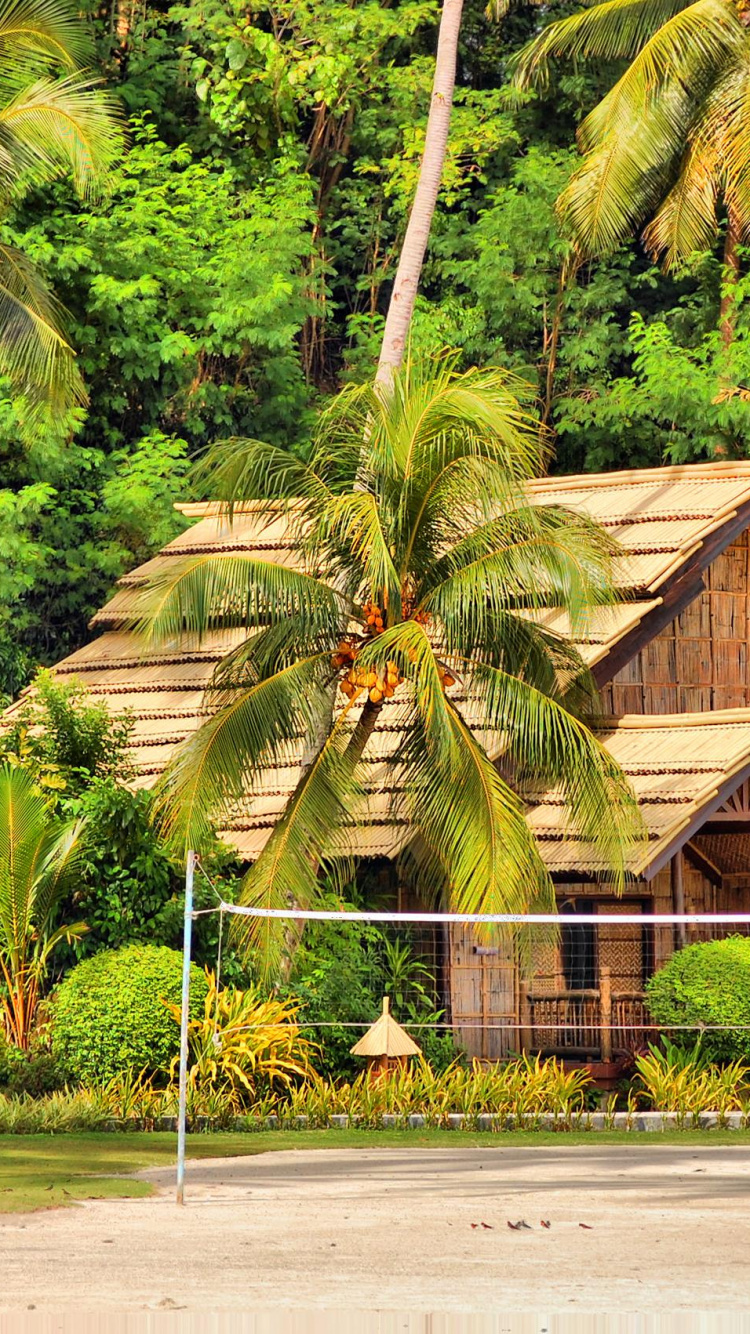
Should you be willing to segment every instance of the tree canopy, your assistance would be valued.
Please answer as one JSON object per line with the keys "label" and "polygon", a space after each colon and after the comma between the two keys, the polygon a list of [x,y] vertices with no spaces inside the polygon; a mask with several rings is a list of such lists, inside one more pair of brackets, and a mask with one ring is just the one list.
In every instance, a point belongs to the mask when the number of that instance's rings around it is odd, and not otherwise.
{"label": "tree canopy", "polygon": [[[14,193],[4,214],[2,242],[20,253],[68,313],[64,330],[89,400],[33,423],[9,380],[0,397],[0,693],[16,693],[38,662],[50,663],[85,640],[87,620],[119,576],[180,529],[172,501],[190,498],[189,463],[215,440],[233,435],[262,439],[306,456],[318,414],[341,385],[366,381],[377,360],[391,287],[424,146],[440,11],[438,0],[317,0],[134,7],[122,0],[105,15],[94,7],[86,20],[91,56],[77,52],[127,117],[127,142],[102,193],[81,197],[65,174]],[[511,6],[503,17],[486,17],[484,0],[465,0],[460,30],[455,95],[445,164],[412,326],[413,352],[457,348],[463,365],[499,365],[528,381],[554,442],[553,469],[570,471],[706,458],[745,451],[748,427],[743,399],[717,397],[723,235],[676,276],[660,273],[640,238],[626,239],[603,259],[579,261],[554,208],[577,166],[576,131],[624,71],[609,52],[578,65],[553,60],[547,86],[519,94],[512,86],[512,60],[539,32],[574,12],[570,5]],[[740,274],[732,350],[732,384],[750,381],[744,277]]]}

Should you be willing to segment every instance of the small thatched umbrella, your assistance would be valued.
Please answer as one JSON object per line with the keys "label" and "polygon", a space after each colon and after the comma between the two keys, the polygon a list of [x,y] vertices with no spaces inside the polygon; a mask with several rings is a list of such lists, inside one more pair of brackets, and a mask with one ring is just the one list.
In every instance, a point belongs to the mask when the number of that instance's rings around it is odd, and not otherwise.
{"label": "small thatched umbrella", "polygon": [[370,1075],[376,1078],[390,1069],[405,1065],[409,1057],[421,1054],[421,1050],[412,1039],[390,1014],[389,997],[384,996],[382,1014],[363,1036],[351,1049],[351,1054],[367,1058]]}

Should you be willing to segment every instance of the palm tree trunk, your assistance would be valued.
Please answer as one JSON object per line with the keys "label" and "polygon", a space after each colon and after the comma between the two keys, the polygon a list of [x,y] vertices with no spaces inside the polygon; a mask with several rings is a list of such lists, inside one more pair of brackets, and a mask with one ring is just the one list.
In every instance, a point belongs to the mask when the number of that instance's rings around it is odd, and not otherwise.
{"label": "palm tree trunk", "polygon": [[419,178],[390,299],[376,379],[376,383],[390,384],[394,372],[402,363],[444,164],[452,107],[463,0],[444,0],[438,39],[435,72],[422,161]]}
{"label": "palm tree trunk", "polygon": [[346,747],[344,754],[345,759],[354,767],[361,759],[366,746],[376,726],[382,706],[381,704],[374,704],[366,697],[361,713]]}
{"label": "palm tree trunk", "polygon": [[740,260],[739,255],[740,231],[739,222],[734,212],[731,208],[728,214],[724,253],[724,260],[722,278],[722,291],[720,309],[720,330],[722,346],[725,350],[730,347],[734,339],[736,320],[736,289],[740,274]]}
{"label": "palm tree trunk", "polygon": [[574,280],[578,270],[579,262],[575,257],[567,256],[562,261],[548,350],[544,406],[542,421],[545,426],[549,424],[553,406],[554,388],[561,328],[568,288]]}

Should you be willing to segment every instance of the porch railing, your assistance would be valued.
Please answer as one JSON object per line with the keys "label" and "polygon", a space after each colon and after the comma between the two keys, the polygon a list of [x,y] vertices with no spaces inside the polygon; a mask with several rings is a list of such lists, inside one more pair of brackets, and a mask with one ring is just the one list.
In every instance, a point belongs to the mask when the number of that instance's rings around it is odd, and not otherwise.
{"label": "porch railing", "polygon": [[613,991],[606,970],[602,969],[601,984],[597,989],[559,991],[553,994],[529,991],[523,1001],[523,1045],[533,1050],[559,1050],[574,1049],[599,1052],[603,1061],[611,1060],[616,1052],[631,1051],[641,1046],[648,1040],[652,1023],[641,991]]}

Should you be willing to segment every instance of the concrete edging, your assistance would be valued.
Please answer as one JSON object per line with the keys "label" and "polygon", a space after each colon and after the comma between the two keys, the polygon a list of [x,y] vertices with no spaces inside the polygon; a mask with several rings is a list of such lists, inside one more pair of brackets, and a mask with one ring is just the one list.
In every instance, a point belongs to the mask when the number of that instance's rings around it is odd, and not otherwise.
{"label": "concrete edging", "polygon": [[[703,1129],[724,1128],[730,1130],[750,1129],[749,1118],[742,1112],[729,1112],[722,1115],[718,1112],[687,1113],[643,1111],[639,1112],[585,1112],[568,1118],[554,1114],[525,1115],[521,1116],[483,1113],[474,1118],[461,1113],[449,1114],[444,1128],[458,1130],[466,1128],[490,1132],[517,1129],[567,1131],[596,1131],[615,1130],[636,1133],[658,1132],[669,1129]],[[430,1117],[416,1112],[406,1115],[382,1114],[379,1124],[381,1129],[425,1129],[435,1124]],[[354,1128],[361,1123],[361,1118],[340,1114],[328,1117],[328,1128]],[[294,1118],[293,1127],[300,1130],[309,1128],[309,1117],[301,1115]],[[280,1129],[284,1126],[278,1117],[272,1116],[265,1119],[265,1128]],[[246,1119],[238,1118],[236,1129],[248,1124]]]}
{"label": "concrete edging", "polygon": [[[642,1111],[638,1112],[583,1112],[570,1117],[548,1113],[523,1115],[482,1113],[474,1117],[461,1113],[448,1114],[444,1124],[440,1127],[428,1115],[417,1113],[404,1115],[382,1114],[376,1127],[365,1126],[362,1118],[339,1114],[329,1116],[326,1127],[315,1126],[311,1128],[351,1128],[414,1129],[439,1128],[460,1131],[464,1129],[493,1133],[515,1130],[567,1132],[571,1131],[649,1133],[671,1130],[708,1130],[719,1128],[737,1131],[750,1128],[750,1116],[738,1111],[721,1114],[715,1111],[692,1113]],[[310,1128],[310,1117],[298,1114],[290,1123],[273,1114],[262,1119],[249,1116],[236,1117],[230,1125],[208,1117],[197,1117],[190,1128],[197,1133],[221,1130],[261,1134],[263,1130],[286,1129],[306,1130]],[[148,1127],[138,1119],[110,1120],[106,1127],[110,1132],[143,1129],[174,1132],[177,1128],[177,1117],[159,1117]]]}

